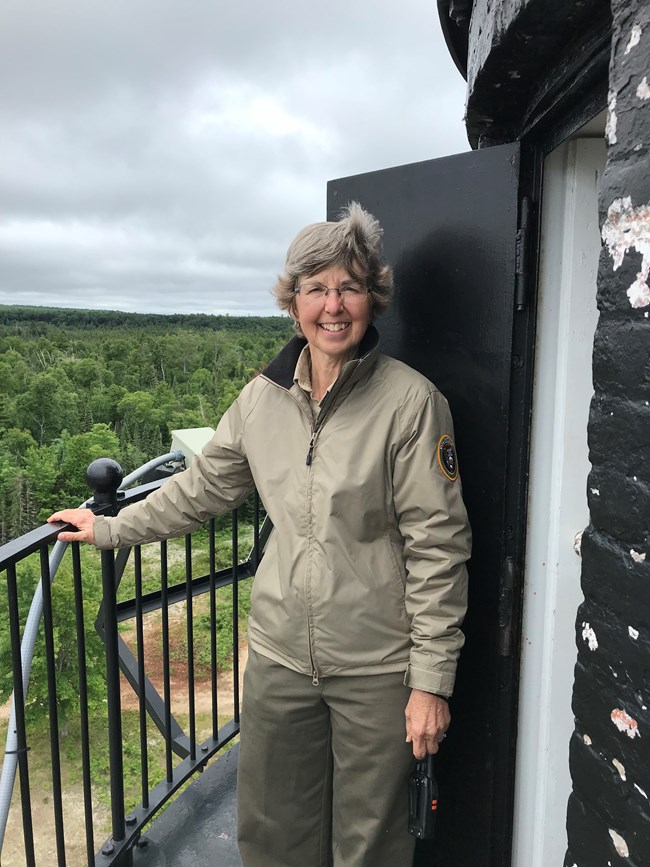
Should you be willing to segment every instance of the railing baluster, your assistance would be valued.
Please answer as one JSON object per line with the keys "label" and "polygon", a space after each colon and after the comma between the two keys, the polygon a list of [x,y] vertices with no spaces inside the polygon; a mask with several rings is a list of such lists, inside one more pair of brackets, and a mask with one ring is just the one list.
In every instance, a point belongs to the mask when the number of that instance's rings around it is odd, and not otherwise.
{"label": "railing baluster", "polygon": [[92,864],[94,860],[94,838],[92,804],[92,793],[90,763],[89,726],[85,633],[80,552],[78,543],[73,543],[72,548],[73,581],[74,587],[78,667],[80,703],[80,713],[82,772],[83,784],[86,845],[88,864]]}
{"label": "railing baluster", "polygon": [[238,517],[238,509],[232,511],[232,631],[233,653],[233,687],[234,721],[239,724],[240,716],[239,689],[239,635],[238,612]]}
{"label": "railing baluster", "polygon": [[123,764],[119,660],[118,655],[118,629],[116,607],[115,563],[113,550],[102,550],[101,555],[102,570],[104,633],[106,656],[108,727],[112,828],[112,836],[115,841],[122,841],[125,836],[125,821],[123,775]]}
{"label": "railing baluster", "polygon": [[169,616],[167,592],[168,588],[167,542],[163,540],[160,544],[161,558],[161,605],[162,627],[163,673],[165,719],[164,723],[165,735],[166,775],[169,783],[173,782],[172,748],[171,715],[170,661],[169,638]]}
{"label": "railing baluster", "polygon": [[41,576],[43,595],[43,614],[48,692],[48,701],[54,816],[58,867],[66,867],[61,780],[60,754],[56,681],[54,634],[52,611],[51,581],[47,546],[40,549]]}
{"label": "railing baluster", "polygon": [[260,560],[260,501],[259,493],[255,489],[254,496],[254,534],[253,557],[253,569],[256,573]]}
{"label": "railing baluster", "polygon": [[142,806],[148,809],[149,803],[148,749],[145,691],[145,665],[144,632],[142,604],[142,580],[141,549],[138,545],[134,550],[135,597],[136,613],[136,634],[137,662],[139,693],[139,724],[140,738]]}
{"label": "railing baluster", "polygon": [[187,652],[187,670],[190,740],[190,760],[196,760],[196,731],[194,662],[193,627],[192,566],[192,556],[191,535],[187,534],[185,538],[185,562],[186,584],[186,618]]}
{"label": "railing baluster", "polygon": [[13,563],[7,566],[7,585],[13,677],[17,747],[17,759],[19,771],[23,830],[26,863],[27,867],[35,867],[35,856],[28,766],[25,718],[24,693],[22,671],[20,625],[18,601],[16,568]]}
{"label": "railing baluster", "polygon": [[216,520],[212,518],[209,525],[209,563],[210,585],[209,595],[210,603],[210,621],[211,677],[212,717],[212,736],[215,741],[218,737],[218,705],[217,682],[217,668],[218,658],[216,604],[216,588],[215,584],[216,564]]}

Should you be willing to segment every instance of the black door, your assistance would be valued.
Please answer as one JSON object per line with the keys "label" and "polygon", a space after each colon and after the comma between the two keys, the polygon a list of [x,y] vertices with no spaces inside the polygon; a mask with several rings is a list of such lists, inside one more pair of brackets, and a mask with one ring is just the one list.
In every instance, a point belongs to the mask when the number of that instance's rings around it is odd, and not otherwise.
{"label": "black door", "polygon": [[[449,400],[454,418],[464,493],[475,537],[470,568],[470,606],[465,625],[466,641],[452,704],[453,725],[436,762],[440,791],[437,837],[433,845],[419,845],[415,864],[431,867],[504,867],[510,863],[510,820],[516,732],[516,669],[501,629],[510,619],[512,569],[503,571],[514,530],[507,513],[508,486],[520,486],[525,467],[512,467],[508,440],[521,412],[511,408],[519,167],[519,149],[517,143],[332,181],[328,186],[328,219],[335,219],[340,207],[355,199],[379,219],[384,229],[385,255],[396,271],[396,296],[391,311],[377,322],[384,351],[408,363],[431,379]],[[513,368],[522,366],[518,355]]]}

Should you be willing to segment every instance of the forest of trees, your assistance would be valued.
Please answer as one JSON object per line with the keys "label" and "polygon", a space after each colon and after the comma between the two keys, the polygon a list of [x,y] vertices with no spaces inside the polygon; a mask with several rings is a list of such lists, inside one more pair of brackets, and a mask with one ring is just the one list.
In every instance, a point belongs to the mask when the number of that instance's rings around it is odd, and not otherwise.
{"label": "forest of trees", "polygon": [[0,544],[41,524],[54,509],[81,504],[90,494],[85,479],[86,466],[97,457],[113,456],[127,472],[169,449],[172,429],[215,426],[245,383],[257,374],[293,333],[288,317],[232,317],[226,316],[129,314],[119,312],[0,306]]}

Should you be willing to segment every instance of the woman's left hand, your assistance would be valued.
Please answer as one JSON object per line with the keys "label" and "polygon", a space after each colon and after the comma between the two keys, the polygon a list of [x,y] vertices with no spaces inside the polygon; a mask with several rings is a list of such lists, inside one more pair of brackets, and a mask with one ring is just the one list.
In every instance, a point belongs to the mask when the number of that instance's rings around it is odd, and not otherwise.
{"label": "woman's left hand", "polygon": [[443,699],[433,694],[416,689],[412,689],[410,698],[405,710],[406,722],[406,743],[413,743],[413,753],[416,759],[421,760],[428,754],[437,752],[449,726],[451,719],[448,703]]}

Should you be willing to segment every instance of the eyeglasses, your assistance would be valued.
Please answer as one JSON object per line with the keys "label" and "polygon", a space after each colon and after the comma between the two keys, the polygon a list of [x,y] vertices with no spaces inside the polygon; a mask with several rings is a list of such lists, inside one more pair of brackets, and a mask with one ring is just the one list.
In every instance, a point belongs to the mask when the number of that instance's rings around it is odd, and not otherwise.
{"label": "eyeglasses", "polygon": [[314,284],[306,284],[296,287],[295,293],[312,302],[324,301],[332,291],[337,293],[340,299],[345,303],[354,303],[363,299],[368,295],[368,288],[356,283],[343,284],[338,287],[327,287],[321,284],[316,283]]}

